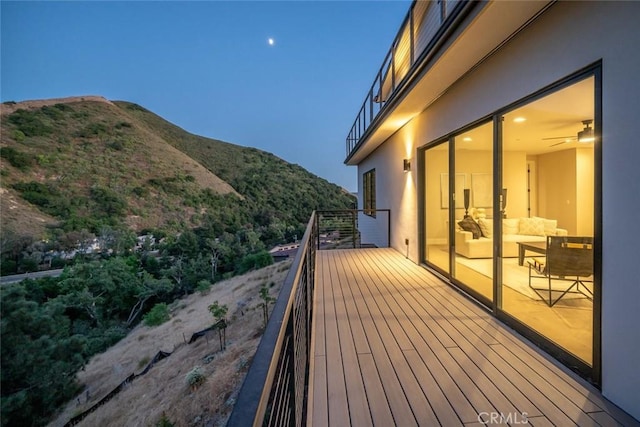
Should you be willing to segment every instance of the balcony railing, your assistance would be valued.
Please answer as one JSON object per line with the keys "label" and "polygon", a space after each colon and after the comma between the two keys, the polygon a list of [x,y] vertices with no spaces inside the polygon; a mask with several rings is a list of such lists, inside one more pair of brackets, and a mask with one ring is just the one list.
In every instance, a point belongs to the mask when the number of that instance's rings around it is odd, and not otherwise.
{"label": "balcony railing", "polygon": [[231,427],[260,426],[303,426],[306,422],[312,316],[316,250],[379,246],[383,244],[389,245],[390,210],[376,210],[376,218],[368,217],[375,211],[368,211],[366,217],[361,209],[344,211],[320,211],[312,214],[294,261],[285,280],[258,348],[239,394],[227,425]]}
{"label": "balcony railing", "polygon": [[362,138],[381,113],[403,86],[415,65],[422,63],[423,59],[434,49],[453,20],[461,11],[465,2],[458,0],[439,0],[435,1],[414,1],[376,76],[372,85],[359,111],[346,140],[346,149],[347,159],[359,148]]}

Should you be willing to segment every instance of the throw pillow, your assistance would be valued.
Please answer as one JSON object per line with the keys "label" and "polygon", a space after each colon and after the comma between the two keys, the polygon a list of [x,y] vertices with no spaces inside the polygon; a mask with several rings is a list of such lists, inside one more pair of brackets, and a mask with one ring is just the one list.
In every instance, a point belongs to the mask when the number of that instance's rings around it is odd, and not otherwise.
{"label": "throw pillow", "polygon": [[458,224],[463,230],[471,232],[473,236],[473,239],[479,239],[482,234],[480,226],[469,216],[458,222]]}
{"label": "throw pillow", "polygon": [[503,219],[502,224],[502,233],[505,234],[518,234],[519,230],[519,219],[517,218],[506,218],[508,219]]}
{"label": "throw pillow", "polygon": [[552,220],[540,217],[532,217],[535,219],[539,219],[543,221],[544,227],[544,234],[547,236],[552,235],[550,236],[556,235],[557,231],[557,220]]}
{"label": "throw pillow", "polygon": [[519,226],[519,230],[518,234],[524,235],[541,236],[545,236],[544,223],[541,218],[528,218],[524,217],[520,219]]}
{"label": "throw pillow", "polygon": [[492,219],[480,218],[477,220],[479,226],[483,237],[490,238],[492,237],[493,225]]}

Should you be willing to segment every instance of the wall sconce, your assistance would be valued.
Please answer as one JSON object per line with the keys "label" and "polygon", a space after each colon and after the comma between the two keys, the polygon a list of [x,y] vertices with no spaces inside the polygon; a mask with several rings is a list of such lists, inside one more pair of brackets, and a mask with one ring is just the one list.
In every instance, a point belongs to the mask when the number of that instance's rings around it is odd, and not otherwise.
{"label": "wall sconce", "polygon": [[411,171],[411,164],[410,159],[404,159],[403,162],[403,169],[405,173]]}

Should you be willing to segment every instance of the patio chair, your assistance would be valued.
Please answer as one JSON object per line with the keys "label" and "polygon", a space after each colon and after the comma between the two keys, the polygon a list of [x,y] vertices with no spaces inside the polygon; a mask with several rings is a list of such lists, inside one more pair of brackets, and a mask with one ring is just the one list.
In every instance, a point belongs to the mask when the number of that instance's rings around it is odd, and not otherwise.
{"label": "patio chair", "polygon": [[[593,283],[593,280],[586,280],[593,275],[593,238],[577,236],[547,236],[546,247],[546,253],[544,258],[538,257],[528,260],[529,270],[529,287],[550,307],[554,306],[561,298],[570,293],[578,293],[584,295],[587,299],[592,300],[594,294],[584,283]],[[532,285],[532,279],[544,279],[548,282],[546,287],[536,287]],[[557,283],[570,282],[566,288]],[[559,292],[560,295],[554,298]]]}

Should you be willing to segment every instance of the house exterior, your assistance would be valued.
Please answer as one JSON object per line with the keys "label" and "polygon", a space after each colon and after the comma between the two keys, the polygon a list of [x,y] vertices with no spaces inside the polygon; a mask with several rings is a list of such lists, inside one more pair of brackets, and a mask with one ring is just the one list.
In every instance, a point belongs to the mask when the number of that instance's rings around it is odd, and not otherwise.
{"label": "house exterior", "polygon": [[[640,2],[453,1],[428,2],[414,1],[358,113],[347,139],[346,164],[357,166],[363,236],[380,219],[366,213],[381,209],[390,209],[391,246],[439,275],[559,361],[600,388],[604,396],[640,420],[640,290],[636,217],[640,203],[640,146],[637,142],[637,122],[640,115],[640,26]],[[556,239],[573,254],[580,252],[587,270],[554,273]]]}

